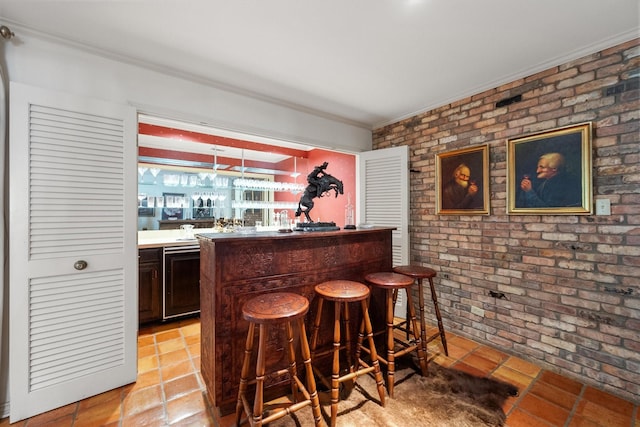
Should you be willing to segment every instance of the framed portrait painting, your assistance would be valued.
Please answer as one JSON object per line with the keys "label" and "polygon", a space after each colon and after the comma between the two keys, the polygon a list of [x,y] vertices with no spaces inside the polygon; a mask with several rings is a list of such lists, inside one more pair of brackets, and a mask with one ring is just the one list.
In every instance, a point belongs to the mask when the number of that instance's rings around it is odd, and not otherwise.
{"label": "framed portrait painting", "polygon": [[592,124],[588,122],[564,127],[507,140],[507,214],[570,214],[574,215],[589,214],[593,213],[592,192],[592,166],[591,162],[592,150],[591,146]]}
{"label": "framed portrait painting", "polygon": [[479,146],[436,154],[436,187],[437,191],[436,204],[436,214],[444,215],[448,214],[463,215],[482,214],[489,215],[489,165],[488,144]]}

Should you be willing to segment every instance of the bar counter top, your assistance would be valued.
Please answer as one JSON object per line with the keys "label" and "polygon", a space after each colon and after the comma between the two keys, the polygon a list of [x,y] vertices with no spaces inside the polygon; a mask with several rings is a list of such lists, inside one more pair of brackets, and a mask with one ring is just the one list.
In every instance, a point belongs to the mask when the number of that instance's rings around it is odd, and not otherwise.
{"label": "bar counter top", "polygon": [[194,237],[190,239],[185,238],[183,230],[176,229],[168,230],[146,230],[138,231],[138,249],[176,246],[195,245],[199,244],[199,240],[214,241],[221,241],[229,239],[248,238],[257,238],[276,239],[314,235],[317,237],[326,236],[326,233],[351,233],[359,231],[362,232],[384,229],[384,227],[360,228],[356,230],[320,231],[296,231],[284,233],[280,232],[274,227],[247,227],[244,229],[241,228],[233,231],[223,231],[213,228],[204,228],[194,229]]}
{"label": "bar counter top", "polygon": [[281,232],[274,230],[265,230],[255,231],[251,230],[245,231],[241,230],[230,233],[210,232],[203,232],[198,230],[195,236],[198,240],[213,241],[220,242],[218,241],[233,240],[243,238],[249,238],[258,240],[262,240],[310,238],[325,238],[328,236],[333,236],[346,233],[367,233],[376,232],[382,230],[393,230],[392,228],[378,227],[372,227],[364,229],[321,231],[303,231]]}

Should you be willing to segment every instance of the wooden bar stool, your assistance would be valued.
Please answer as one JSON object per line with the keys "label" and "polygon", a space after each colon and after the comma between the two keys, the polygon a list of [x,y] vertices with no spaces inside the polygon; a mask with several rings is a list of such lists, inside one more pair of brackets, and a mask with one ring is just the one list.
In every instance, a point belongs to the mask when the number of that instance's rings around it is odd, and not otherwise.
{"label": "wooden bar stool", "polygon": [[[445,333],[433,280],[436,275],[436,271],[427,267],[415,265],[394,266],[393,271],[413,278],[418,283],[419,307],[419,318],[421,326],[421,338],[426,353],[428,343],[439,337],[441,340],[445,354],[448,356],[448,351]],[[424,312],[424,303],[423,280],[425,277],[429,281],[432,299],[434,306],[437,322],[439,332],[427,338],[426,335],[426,328]]]}
{"label": "wooden bar stool", "polygon": [[[365,281],[371,285],[379,288],[385,290],[387,357],[378,356],[381,362],[387,365],[387,388],[389,396],[393,398],[395,365],[395,359],[413,351],[417,352],[419,362],[423,377],[427,374],[427,366],[426,355],[421,341],[421,337],[417,330],[417,324],[413,300],[410,289],[414,282],[412,278],[398,273],[390,272],[380,272],[369,274],[365,276]],[[394,331],[396,328],[394,324],[394,303],[397,293],[401,290],[405,290],[407,297],[407,305],[410,318],[407,327],[413,337],[413,341],[406,340],[404,341],[394,336]],[[396,343],[399,349],[396,351]]]}
{"label": "wooden bar stool", "polygon": [[[309,308],[309,300],[303,296],[294,293],[284,292],[262,294],[246,302],[242,310],[243,316],[249,324],[236,409],[236,426],[240,425],[242,415],[245,413],[251,426],[258,427],[278,419],[307,406],[311,405],[316,427],[321,425],[321,411],[312,367],[309,347],[304,324],[304,318]],[[288,373],[290,378],[293,397],[293,404],[264,417],[263,391],[265,376],[266,352],[268,333],[268,326],[273,325],[277,326],[284,323],[286,332],[288,367],[269,375],[280,376]],[[293,325],[297,325],[301,352],[306,372],[306,387],[297,375]],[[259,325],[258,348],[256,364],[256,374],[254,379],[249,378],[250,365],[254,343],[255,325]],[[256,387],[252,410],[247,395],[248,385],[255,383]],[[299,399],[299,393],[303,393],[304,399]]]}
{"label": "wooden bar stool", "polygon": [[[320,356],[331,353],[333,357],[331,381],[329,385],[323,373],[317,372],[318,376],[331,390],[331,427],[336,426],[340,384],[346,381],[355,381],[359,376],[373,372],[375,377],[381,405],[385,407],[385,392],[376,349],[374,344],[372,328],[368,310],[369,287],[355,281],[335,280],[321,283],[315,286],[315,291],[318,296],[318,305],[311,340],[311,352],[314,359]],[[334,302],[334,319],[333,342],[332,348],[320,353],[316,353],[316,349],[321,322],[323,304],[325,300]],[[362,315],[354,363],[352,363],[351,354],[352,346],[350,329],[349,302],[361,302]],[[368,340],[372,366],[367,365],[360,357],[361,348],[365,334]],[[349,373],[340,376],[340,350],[345,350]],[[344,323],[345,338],[343,346],[341,338],[341,319]]]}

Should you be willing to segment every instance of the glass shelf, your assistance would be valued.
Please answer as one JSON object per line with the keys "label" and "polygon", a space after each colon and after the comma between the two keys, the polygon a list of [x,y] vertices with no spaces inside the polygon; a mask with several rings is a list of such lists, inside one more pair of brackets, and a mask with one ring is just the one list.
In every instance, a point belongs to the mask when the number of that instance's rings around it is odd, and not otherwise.
{"label": "glass shelf", "polygon": [[285,210],[290,209],[295,210],[298,206],[298,202],[257,201],[238,201],[234,200],[232,203],[232,209],[280,209]]}
{"label": "glass shelf", "polygon": [[280,182],[264,180],[241,178],[236,178],[233,182],[234,188],[238,189],[260,191],[290,192],[295,194],[304,191],[305,187],[303,184],[296,183]]}

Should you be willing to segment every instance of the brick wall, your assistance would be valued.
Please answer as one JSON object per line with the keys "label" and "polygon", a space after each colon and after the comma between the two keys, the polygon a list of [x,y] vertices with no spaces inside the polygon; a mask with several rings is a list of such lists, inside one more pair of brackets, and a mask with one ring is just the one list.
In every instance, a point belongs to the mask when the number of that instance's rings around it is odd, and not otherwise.
{"label": "brick wall", "polygon": [[[640,39],[623,44],[375,130],[373,140],[374,149],[403,145],[410,146],[411,176],[411,206],[410,221],[411,261],[438,269],[437,285],[447,328],[637,402],[640,398],[640,91]],[[506,215],[506,140],[514,137],[587,121],[593,122],[593,182],[595,199],[606,198],[611,201],[611,216]],[[490,215],[436,215],[435,154],[485,144],[490,146]],[[522,101],[498,109],[495,102],[522,94]],[[504,293],[507,299],[489,297],[489,290]],[[612,90],[623,82],[625,91]]]}

